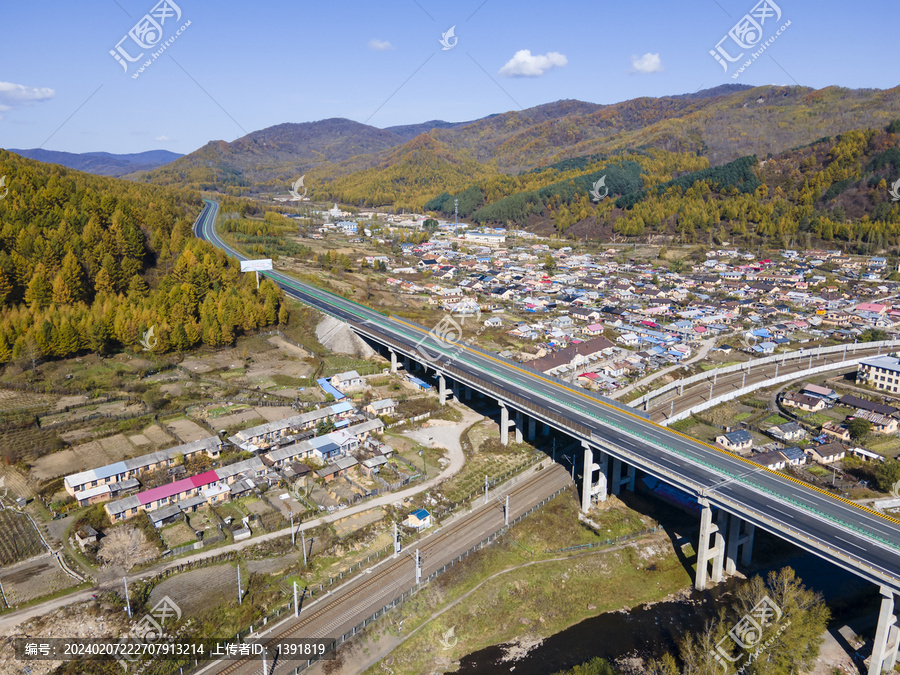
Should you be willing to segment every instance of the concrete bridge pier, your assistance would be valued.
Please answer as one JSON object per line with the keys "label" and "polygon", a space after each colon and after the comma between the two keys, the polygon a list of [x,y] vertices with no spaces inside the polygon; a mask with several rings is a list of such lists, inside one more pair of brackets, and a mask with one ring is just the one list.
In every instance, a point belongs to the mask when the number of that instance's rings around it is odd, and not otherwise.
{"label": "concrete bridge pier", "polygon": [[534,441],[536,436],[536,420],[532,417],[528,417],[528,434],[527,436],[529,441]]}
{"label": "concrete bridge pier", "polygon": [[463,387],[463,388],[465,399],[466,401],[470,401],[472,398],[472,388],[467,386]]}
{"label": "concrete bridge pier", "polygon": [[897,624],[897,617],[895,611],[895,600],[893,590],[885,586],[881,587],[882,600],[873,648],[868,671],[868,675],[879,675],[883,672],[893,672],[898,656],[898,645],[900,645],[900,629]]}
{"label": "concrete bridge pier", "polygon": [[524,416],[521,411],[517,411],[515,415],[515,443],[523,443],[523,434],[522,430],[524,426]]}
{"label": "concrete bridge pier", "polygon": [[[712,520],[712,507],[705,498],[699,498],[698,502],[702,508],[699,541],[697,549],[697,556],[695,586],[695,590],[705,590],[709,577],[715,584],[723,580],[725,549],[725,542],[723,534],[728,513],[720,510],[715,524]],[[710,575],[709,568],[709,563],[712,563],[712,570]],[[712,538],[715,543],[710,543]]]}
{"label": "concrete bridge pier", "polygon": [[409,357],[404,355],[403,360],[404,368],[407,373],[411,373],[412,372],[411,367],[411,362]]}
{"label": "concrete bridge pier", "polygon": [[[626,464],[617,458],[613,458],[612,471],[611,490],[613,495],[619,495],[623,486],[633,492],[635,488],[636,470],[634,466]],[[626,473],[623,477],[622,473],[623,465],[626,469]]]}
{"label": "concrete bridge pier", "polygon": [[398,361],[396,352],[392,349],[389,349],[391,365],[391,374],[397,374]]}
{"label": "concrete bridge pier", "polygon": [[741,559],[740,564],[745,567],[750,564],[756,526],[745,521],[737,515],[731,514],[727,539],[727,548],[725,566],[725,572],[730,575],[736,572],[738,552],[740,547]]}
{"label": "concrete bridge pier", "polygon": [[543,424],[543,436],[547,438],[550,434],[551,429],[550,425],[547,424]]}
{"label": "concrete bridge pier", "polygon": [[[594,462],[593,451],[587,442],[581,442],[584,450],[583,458],[582,485],[582,503],[581,508],[583,512],[588,512],[590,508],[592,499],[596,497],[598,501],[607,501],[607,483],[608,455],[600,450],[600,457],[604,460],[602,466]],[[599,471],[598,482],[594,483],[593,476],[595,471]]]}
{"label": "concrete bridge pier", "polygon": [[504,403],[500,402],[501,419],[500,422],[500,438],[502,446],[507,446],[509,441],[509,436],[508,432],[509,428],[509,412]]}
{"label": "concrete bridge pier", "polygon": [[438,374],[439,394],[439,401],[441,406],[444,406],[446,403],[446,391],[447,393],[446,380],[442,374]]}

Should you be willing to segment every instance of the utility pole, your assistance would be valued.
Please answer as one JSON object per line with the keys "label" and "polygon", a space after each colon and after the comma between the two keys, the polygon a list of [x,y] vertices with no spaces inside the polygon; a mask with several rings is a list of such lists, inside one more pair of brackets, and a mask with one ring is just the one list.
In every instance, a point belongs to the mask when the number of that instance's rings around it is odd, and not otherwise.
{"label": "utility pole", "polygon": [[293,513],[291,511],[290,517],[291,529],[292,543],[292,547],[295,546],[295,535],[296,533],[294,529]]}
{"label": "utility pole", "polygon": [[484,503],[487,504],[488,502],[488,495],[489,491],[488,484],[488,477],[489,476],[485,475],[484,492]]}
{"label": "utility pole", "polygon": [[416,568],[416,585],[420,584],[422,574],[421,555],[418,548],[415,552]]}
{"label": "utility pole", "polygon": [[399,535],[398,528],[396,520],[393,525],[394,556],[394,558],[398,557],[398,556],[401,551],[401,547]]}
{"label": "utility pole", "polygon": [[295,580],[293,583],[294,607],[295,605],[295,618],[299,616],[299,607],[298,596],[297,583]]}
{"label": "utility pole", "polygon": [[304,566],[305,568],[307,565],[307,552],[305,542],[305,532],[301,530],[302,546],[303,550]]}
{"label": "utility pole", "polygon": [[504,510],[505,522],[505,526],[509,527],[509,495],[506,495],[505,506]]}
{"label": "utility pole", "polygon": [[262,650],[263,671],[263,675],[268,675],[268,669],[266,657],[266,651],[265,646]]}
{"label": "utility pole", "polygon": [[237,568],[237,573],[238,593],[239,605],[243,604],[242,603],[241,576],[239,562]]}
{"label": "utility pole", "polygon": [[130,620],[132,617],[132,612],[130,607],[130,603],[127,584],[127,577],[123,577],[123,580],[125,591],[126,609]]}

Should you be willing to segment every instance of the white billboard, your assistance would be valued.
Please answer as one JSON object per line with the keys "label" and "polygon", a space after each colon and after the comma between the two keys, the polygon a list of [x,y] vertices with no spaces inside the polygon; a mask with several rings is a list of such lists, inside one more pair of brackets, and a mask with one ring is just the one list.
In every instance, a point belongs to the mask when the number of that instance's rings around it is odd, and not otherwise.
{"label": "white billboard", "polygon": [[240,263],[242,272],[261,271],[271,271],[273,268],[271,259],[261,259],[257,260],[247,260]]}

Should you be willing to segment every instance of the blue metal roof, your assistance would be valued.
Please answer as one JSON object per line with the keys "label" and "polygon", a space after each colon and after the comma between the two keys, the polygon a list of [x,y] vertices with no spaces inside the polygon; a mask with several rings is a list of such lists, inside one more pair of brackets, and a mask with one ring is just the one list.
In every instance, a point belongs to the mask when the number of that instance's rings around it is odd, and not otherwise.
{"label": "blue metal roof", "polygon": [[96,479],[105,479],[115,475],[124,473],[128,470],[125,462],[122,461],[112,464],[94,469],[93,471],[95,475]]}
{"label": "blue metal roof", "polygon": [[337,400],[345,398],[345,395],[339,391],[330,384],[326,378],[320,378],[316,381],[326,394],[331,394]]}

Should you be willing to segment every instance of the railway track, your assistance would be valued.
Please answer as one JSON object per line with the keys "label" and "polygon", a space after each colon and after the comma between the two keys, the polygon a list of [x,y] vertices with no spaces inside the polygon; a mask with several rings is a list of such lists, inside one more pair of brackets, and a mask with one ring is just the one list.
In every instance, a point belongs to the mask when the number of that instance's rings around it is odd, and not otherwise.
{"label": "railway track", "polygon": [[[339,595],[321,599],[322,606],[293,622],[275,635],[264,639],[272,644],[286,639],[309,638],[323,638],[339,627],[349,622],[354,626],[359,620],[351,621],[352,617],[370,616],[373,603],[379,609],[414,585],[414,561],[410,554],[412,549],[406,549],[400,557],[383,564],[383,568],[374,572],[367,572],[348,583]],[[455,523],[440,530],[424,540],[418,548],[423,560],[422,577],[426,577],[503,526],[502,507],[497,503],[490,502]],[[548,487],[537,493],[542,496],[550,487],[550,494],[568,483],[569,477],[561,466],[553,465],[504,493],[509,495],[511,519],[526,511],[544,497],[526,501],[527,495],[534,495],[539,484],[548,482]],[[261,660],[246,658],[229,662],[223,669],[216,669],[216,662],[205,668],[201,672],[219,675],[255,675],[263,673]],[[267,675],[273,674],[279,664],[270,663]]]}

